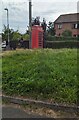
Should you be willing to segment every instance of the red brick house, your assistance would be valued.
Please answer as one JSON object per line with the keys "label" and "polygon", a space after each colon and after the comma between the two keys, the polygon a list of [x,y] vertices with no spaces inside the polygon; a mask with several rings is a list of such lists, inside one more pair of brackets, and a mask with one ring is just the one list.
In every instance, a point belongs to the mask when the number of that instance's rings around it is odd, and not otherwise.
{"label": "red brick house", "polygon": [[71,14],[67,14],[61,15],[54,21],[54,27],[56,32],[56,36],[62,36],[63,31],[68,30],[70,30],[72,33],[72,37],[76,37],[79,36],[79,13],[75,13]]}

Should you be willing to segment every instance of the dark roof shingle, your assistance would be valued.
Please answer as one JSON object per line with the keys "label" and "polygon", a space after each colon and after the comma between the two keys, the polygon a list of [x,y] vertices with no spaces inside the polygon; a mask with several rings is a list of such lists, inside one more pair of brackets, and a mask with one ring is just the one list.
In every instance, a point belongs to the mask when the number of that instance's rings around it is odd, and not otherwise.
{"label": "dark roof shingle", "polygon": [[56,23],[61,23],[74,22],[79,22],[79,13],[74,13],[72,14],[67,14],[61,15],[53,22]]}

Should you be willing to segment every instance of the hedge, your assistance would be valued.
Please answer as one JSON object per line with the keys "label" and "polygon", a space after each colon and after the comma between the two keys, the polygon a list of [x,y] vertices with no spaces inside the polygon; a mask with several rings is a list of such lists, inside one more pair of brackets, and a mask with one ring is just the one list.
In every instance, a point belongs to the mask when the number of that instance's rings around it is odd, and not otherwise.
{"label": "hedge", "polygon": [[45,43],[45,47],[48,48],[79,48],[79,42],[77,41],[46,41]]}
{"label": "hedge", "polygon": [[73,37],[59,37],[48,35],[50,36],[46,36],[46,41],[74,41],[79,40],[79,38]]}
{"label": "hedge", "polygon": [[[10,48],[12,49],[16,49],[18,46],[20,49],[20,45],[19,41],[10,41]],[[22,46],[22,48],[29,48],[29,41],[24,40]]]}
{"label": "hedge", "polygon": [[[69,40],[65,41],[45,41],[44,44],[44,48],[79,48],[79,41],[72,41],[74,40],[70,41],[72,40],[68,41]],[[20,48],[19,42],[15,41],[11,41],[10,46],[11,49],[16,49],[18,46]],[[24,41],[23,44],[22,48],[29,48],[29,41]]]}

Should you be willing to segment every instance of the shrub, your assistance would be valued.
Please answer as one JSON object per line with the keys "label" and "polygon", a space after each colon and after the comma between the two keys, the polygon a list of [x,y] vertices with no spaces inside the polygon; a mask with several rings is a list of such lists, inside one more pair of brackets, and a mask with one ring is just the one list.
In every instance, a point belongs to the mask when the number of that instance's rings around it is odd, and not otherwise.
{"label": "shrub", "polygon": [[79,38],[71,37],[66,37],[68,36],[65,37],[61,36],[63,37],[59,37],[48,35],[46,35],[46,41],[77,41],[78,39]]}
{"label": "shrub", "polygon": [[69,30],[65,30],[64,32],[63,30],[62,36],[65,37],[72,37],[72,32]]}
{"label": "shrub", "polygon": [[46,41],[45,43],[45,47],[48,48],[57,48],[55,49],[60,48],[79,48],[79,42],[77,41]]}

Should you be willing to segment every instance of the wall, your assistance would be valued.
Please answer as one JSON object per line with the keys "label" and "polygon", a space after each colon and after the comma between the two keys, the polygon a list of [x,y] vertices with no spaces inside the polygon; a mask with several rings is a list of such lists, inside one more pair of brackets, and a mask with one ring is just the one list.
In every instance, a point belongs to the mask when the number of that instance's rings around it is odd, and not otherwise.
{"label": "wall", "polygon": [[56,35],[59,36],[59,33],[61,36],[63,31],[68,29],[69,30],[72,32],[72,37],[75,35],[79,35],[79,29],[76,29],[72,28],[72,23],[63,23],[62,25],[62,29],[60,29],[58,28],[58,24],[55,24]]}

